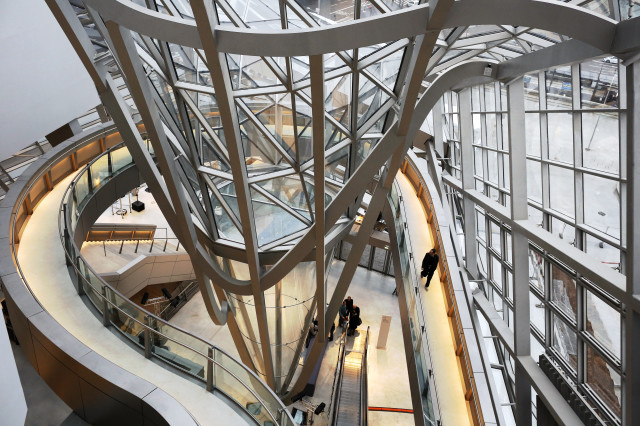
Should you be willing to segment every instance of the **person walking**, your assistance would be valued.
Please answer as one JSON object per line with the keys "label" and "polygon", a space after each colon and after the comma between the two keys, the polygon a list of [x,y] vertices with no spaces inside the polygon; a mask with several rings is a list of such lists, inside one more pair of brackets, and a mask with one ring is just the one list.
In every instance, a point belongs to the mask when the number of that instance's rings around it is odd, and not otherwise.
{"label": "person walking", "polygon": [[438,265],[439,259],[435,249],[431,249],[430,251],[426,253],[423,259],[422,264],[422,269],[421,276],[428,278],[425,285],[425,289],[428,289],[429,285],[434,273],[436,270]]}

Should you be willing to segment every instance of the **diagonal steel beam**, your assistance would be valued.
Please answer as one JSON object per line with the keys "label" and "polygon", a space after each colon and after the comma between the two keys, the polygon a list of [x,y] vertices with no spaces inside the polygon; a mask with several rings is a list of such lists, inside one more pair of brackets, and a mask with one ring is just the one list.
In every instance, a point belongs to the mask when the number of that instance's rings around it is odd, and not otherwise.
{"label": "diagonal steel beam", "polygon": [[260,283],[260,267],[258,253],[256,226],[250,207],[252,205],[247,172],[236,108],[231,92],[231,84],[226,55],[218,51],[215,30],[219,24],[216,12],[212,3],[204,0],[193,0],[191,4],[196,20],[197,27],[203,46],[214,87],[216,93],[227,144],[238,201],[238,205],[244,234],[251,288],[255,303],[255,307],[265,369],[266,381],[270,387],[275,388],[274,368],[271,351],[270,338],[267,328],[268,323],[264,298]]}

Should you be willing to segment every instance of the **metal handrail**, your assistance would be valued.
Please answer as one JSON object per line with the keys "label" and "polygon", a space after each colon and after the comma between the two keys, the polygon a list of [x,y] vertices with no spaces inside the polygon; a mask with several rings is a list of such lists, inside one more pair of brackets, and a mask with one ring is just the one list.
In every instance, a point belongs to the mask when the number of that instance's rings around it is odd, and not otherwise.
{"label": "metal handrail", "polygon": [[365,341],[364,352],[362,360],[361,387],[361,425],[366,426],[368,423],[368,371],[367,359],[368,353],[368,348],[370,333],[370,326],[367,327],[367,332]]}
{"label": "metal handrail", "polygon": [[[342,344],[337,365],[336,373],[337,377],[337,382],[335,386],[335,393],[332,410],[331,421],[330,425],[336,425],[337,419],[337,414],[339,410],[339,404],[342,386],[342,380],[343,376],[344,364],[346,353],[346,337]],[[344,332],[342,334],[346,336]],[[346,325],[345,328],[346,331]]]}
{"label": "metal handrail", "polygon": [[[43,306],[30,287],[25,277],[18,259],[17,252],[15,245],[15,234],[17,215],[18,209],[12,212],[10,223],[12,232],[10,232],[10,243],[12,255],[20,277],[29,292],[37,303],[42,307]],[[117,128],[114,124],[104,129],[95,133],[91,133],[87,138],[77,144],[73,144],[56,154],[56,158],[62,158],[67,156],[68,154],[76,152],[83,144],[105,135],[109,135]],[[22,204],[37,181],[51,169],[48,168],[41,171],[30,178],[30,182],[23,190],[18,202],[13,205],[18,206]]]}
{"label": "metal handrail", "polygon": [[[175,343],[195,353],[200,355],[222,369],[233,377],[241,384],[259,401],[262,399],[251,389],[252,388],[223,365],[211,357],[188,345],[172,338],[161,332],[152,328],[133,317],[129,316],[125,311],[120,308],[114,303],[105,298],[103,300],[117,310],[140,325],[144,328],[143,332],[149,332],[157,335],[167,340]],[[274,415],[271,412],[266,404],[263,404],[269,415],[278,425]],[[219,348],[213,346],[212,346],[215,351]]]}
{"label": "metal handrail", "polygon": [[164,241],[165,243],[162,251],[164,254],[167,250],[167,245],[170,240],[177,240],[177,244],[175,248],[176,252],[180,251],[180,240],[176,237],[156,237],[152,238],[115,238],[106,240],[98,241],[91,241],[87,243],[102,242],[104,252],[106,257],[106,242],[110,241],[117,242],[121,242],[119,254],[121,254],[125,243],[131,243],[136,242],[136,247],[134,253],[138,252],[140,242],[151,242],[151,244],[148,252],[152,253],[156,241]]}
{"label": "metal handrail", "polygon": [[[405,222],[404,218],[407,217],[405,207],[400,195],[399,185],[394,178],[393,187],[388,196],[395,214],[395,205],[391,197],[391,192],[395,190],[398,200],[398,204],[401,210],[400,213],[401,233],[404,234],[407,244],[407,252],[412,260],[411,241],[411,233],[406,231]],[[417,312],[421,321],[421,326],[425,326],[426,322],[424,316],[425,311],[420,293],[416,291],[413,296],[416,300]],[[422,333],[420,333],[420,338],[423,339],[423,346],[426,350],[425,359],[430,367],[432,366],[432,361],[430,344],[429,339],[423,337]],[[419,282],[416,266],[414,261],[409,261],[409,271],[411,276],[411,280],[414,285]],[[439,417],[440,406],[438,394],[436,386],[431,386],[435,400],[432,397],[432,405],[435,401],[435,406],[438,411],[433,413]],[[429,368],[429,377],[425,377],[429,382],[432,378],[431,372],[433,368]],[[400,238],[399,232],[396,239]],[[431,423],[431,419],[426,418]]]}
{"label": "metal handrail", "polygon": [[[447,256],[440,256],[442,263],[442,267],[445,272],[447,283],[449,285],[445,286],[450,298],[455,301],[457,297],[453,293],[453,284],[451,281],[451,276]],[[432,227],[435,233],[437,247],[444,247],[443,242],[443,238],[438,225],[438,219],[436,215],[432,213],[432,217],[436,225]],[[467,354],[467,362],[463,363],[472,388],[473,393],[477,394],[476,386],[473,373],[470,370],[470,360]],[[430,210],[433,210],[433,201],[427,185],[423,177],[420,173],[416,173],[420,183],[423,187],[423,190],[428,199]],[[463,341],[464,339],[464,331],[461,327],[458,310],[458,306],[455,302],[453,305],[455,315],[458,319],[455,323],[456,331]],[[473,403],[476,407],[476,420],[480,425],[482,422],[480,417],[482,412],[481,408],[479,404],[478,398],[473,398]],[[412,169],[417,170],[419,169],[408,155],[407,162],[411,164]],[[467,353],[466,344],[465,346],[465,353]]]}
{"label": "metal handrail", "polygon": [[[123,147],[125,143],[121,143],[102,153],[85,166],[74,178],[66,189],[62,199],[58,220],[59,226],[59,236],[66,256],[79,278],[83,279],[93,290],[94,288],[84,275],[67,249],[64,238],[64,230],[71,236],[70,215],[74,212],[68,212],[66,208],[70,197],[78,181],[97,160],[115,150]],[[224,350],[197,336],[190,332],[172,324],[136,305],[102,279],[84,259],[79,255],[89,273],[101,282],[103,287],[119,297],[124,301],[129,303],[132,308],[151,318],[167,327],[175,330],[179,333],[201,342],[214,350],[224,355],[256,380],[262,382],[258,375],[243,364],[234,359]],[[168,339],[189,350],[203,356],[209,361],[220,367],[234,378],[247,389],[266,410],[275,423],[279,425],[264,399],[260,398],[251,387],[238,378],[226,368],[210,357],[189,346],[152,329],[116,306],[98,291],[93,291],[99,298],[113,306],[127,317],[142,325],[144,329]],[[285,419],[293,423],[293,419],[271,388],[265,385],[264,390],[271,394],[275,402],[280,402],[281,408],[286,414]],[[115,172],[111,172],[108,178],[109,180],[129,167],[125,167]],[[79,252],[73,238],[69,237],[69,241],[75,248]]]}

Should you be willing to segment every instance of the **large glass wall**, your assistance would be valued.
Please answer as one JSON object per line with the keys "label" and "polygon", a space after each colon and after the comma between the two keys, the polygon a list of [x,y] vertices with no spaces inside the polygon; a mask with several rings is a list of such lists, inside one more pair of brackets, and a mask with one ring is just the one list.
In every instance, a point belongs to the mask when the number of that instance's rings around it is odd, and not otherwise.
{"label": "large glass wall", "polygon": [[[557,236],[557,247],[544,249],[533,241],[529,241],[528,261],[531,356],[536,360],[545,353],[572,383],[601,421],[613,424],[621,422],[623,388],[622,351],[624,312],[621,302],[559,258],[565,244],[575,247],[588,255],[591,260],[624,274],[626,248],[622,242],[624,218],[621,206],[625,184],[623,148],[625,131],[621,117],[625,112],[624,85],[619,76],[625,72],[616,58],[607,57],[524,75],[523,81],[526,160],[526,191],[528,203],[528,219],[536,228]],[[466,119],[457,113],[459,93],[449,92],[442,97],[444,143],[449,155],[445,167],[456,178],[467,172],[473,173],[476,190],[486,197],[487,203],[475,203],[472,212],[463,209],[464,193],[451,186],[445,185],[446,200],[459,225],[455,228],[460,235],[465,221],[475,221],[475,249],[481,290],[510,329],[514,330],[514,282],[512,235],[513,221],[503,219],[510,209],[509,157],[510,149],[506,87],[499,82],[471,87],[471,121],[473,136],[471,141],[460,140],[459,132],[452,131],[452,124]],[[486,338],[485,342],[495,361],[494,368],[500,394],[514,402],[514,363],[499,339]],[[473,145],[473,163],[464,166],[459,153],[461,142]]]}

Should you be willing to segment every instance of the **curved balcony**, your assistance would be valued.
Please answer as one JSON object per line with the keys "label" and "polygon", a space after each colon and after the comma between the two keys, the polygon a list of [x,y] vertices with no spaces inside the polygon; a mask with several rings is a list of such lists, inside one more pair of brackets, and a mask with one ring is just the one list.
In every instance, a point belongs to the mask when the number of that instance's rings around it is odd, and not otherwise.
{"label": "curved balcony", "polygon": [[[77,277],[77,289],[79,294],[86,294],[92,305],[101,314],[105,327],[112,325],[135,345],[143,350],[147,358],[156,358],[204,383],[209,391],[216,390],[233,400],[260,424],[271,422],[282,425],[292,424],[285,407],[269,387],[253,372],[222,349],[187,331],[177,327],[141,308],[111,286],[98,275],[82,256],[75,237],[80,224],[92,223],[91,219],[85,219],[85,213],[100,213],[113,201],[109,195],[121,196],[140,183],[125,173],[137,169],[127,149],[122,142],[96,158],[77,174],[65,192],[59,211],[59,235],[65,250],[65,254]],[[89,209],[89,203],[97,203]]]}
{"label": "curved balcony", "polygon": [[[1,233],[9,242],[2,249],[6,251],[1,273],[10,313],[18,336],[30,361],[56,393],[83,418],[92,423],[140,424],[145,418],[160,424],[193,424],[210,420],[213,408],[224,418],[246,421],[251,424],[293,424],[289,413],[272,391],[250,370],[219,348],[144,311],[106,284],[79,255],[80,251],[74,240],[74,233],[85,218],[88,204],[101,200],[92,206],[96,209],[108,193],[127,192],[136,181],[137,170],[126,150],[114,139],[120,139],[114,127],[108,123],[96,131],[84,133],[60,145],[42,157],[13,185],[3,204]],[[128,344],[94,320],[95,313],[99,314],[104,325],[112,325],[127,338]],[[56,258],[47,258],[46,266],[39,257],[59,254],[66,256],[67,267]],[[142,354],[170,365],[169,370],[143,358]],[[81,300],[97,309],[94,314],[82,305]],[[79,164],[88,162],[94,157],[73,179]],[[78,294],[86,294],[86,298],[76,299]]]}

